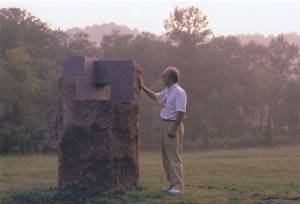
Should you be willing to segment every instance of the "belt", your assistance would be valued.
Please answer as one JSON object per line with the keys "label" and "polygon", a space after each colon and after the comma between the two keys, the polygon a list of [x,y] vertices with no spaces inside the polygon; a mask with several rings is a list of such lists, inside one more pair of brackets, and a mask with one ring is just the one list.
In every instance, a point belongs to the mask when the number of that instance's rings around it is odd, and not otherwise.
{"label": "belt", "polygon": [[163,121],[174,122],[177,120],[164,119],[162,119]]}

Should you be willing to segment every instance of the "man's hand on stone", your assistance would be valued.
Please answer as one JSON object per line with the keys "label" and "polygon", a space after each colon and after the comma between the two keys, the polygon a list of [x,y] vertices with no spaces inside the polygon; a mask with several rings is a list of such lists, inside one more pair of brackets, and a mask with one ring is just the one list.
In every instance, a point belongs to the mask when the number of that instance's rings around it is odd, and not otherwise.
{"label": "man's hand on stone", "polygon": [[141,76],[138,80],[138,85],[140,89],[143,89],[144,88],[144,84],[143,79]]}

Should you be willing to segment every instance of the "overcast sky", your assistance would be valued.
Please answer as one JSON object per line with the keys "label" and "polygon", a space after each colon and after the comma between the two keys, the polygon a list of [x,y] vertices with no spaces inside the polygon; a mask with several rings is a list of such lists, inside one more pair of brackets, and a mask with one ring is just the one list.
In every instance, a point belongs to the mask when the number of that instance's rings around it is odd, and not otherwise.
{"label": "overcast sky", "polygon": [[7,7],[17,7],[28,10],[35,16],[39,17],[41,20],[50,24],[52,28],[60,28],[64,30],[73,27],[83,27],[91,25],[113,22],[120,24],[126,25],[132,28],[136,28],[141,31],[146,31],[158,34],[164,33],[163,21],[173,10],[177,6],[196,6],[202,9],[205,15],[207,15],[211,26],[216,35],[222,35],[246,33],[277,34],[281,33],[294,32],[300,33],[300,1],[294,0],[199,0],[195,1],[189,0],[182,1],[176,0],[0,0],[0,8]]}

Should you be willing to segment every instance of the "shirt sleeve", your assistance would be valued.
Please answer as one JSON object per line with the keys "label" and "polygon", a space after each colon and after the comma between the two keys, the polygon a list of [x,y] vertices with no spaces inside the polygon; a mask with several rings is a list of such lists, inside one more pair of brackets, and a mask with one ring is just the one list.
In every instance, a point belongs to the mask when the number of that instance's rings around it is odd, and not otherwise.
{"label": "shirt sleeve", "polygon": [[175,110],[178,111],[182,112],[186,112],[186,108],[187,98],[185,91],[181,91],[183,92],[178,92],[176,96],[176,105]]}
{"label": "shirt sleeve", "polygon": [[162,104],[163,102],[163,101],[165,94],[165,90],[162,91],[157,93],[155,93],[155,94],[157,101],[158,104]]}

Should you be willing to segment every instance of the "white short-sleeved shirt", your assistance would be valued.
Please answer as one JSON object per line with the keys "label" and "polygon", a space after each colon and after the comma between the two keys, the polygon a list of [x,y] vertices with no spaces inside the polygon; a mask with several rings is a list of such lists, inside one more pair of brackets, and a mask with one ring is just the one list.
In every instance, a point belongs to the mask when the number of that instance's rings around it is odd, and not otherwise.
{"label": "white short-sleeved shirt", "polygon": [[158,102],[161,106],[160,116],[162,119],[171,120],[176,120],[178,111],[182,112],[186,112],[187,95],[184,89],[180,87],[177,83],[176,83],[169,87],[158,93],[156,93],[157,100]]}

